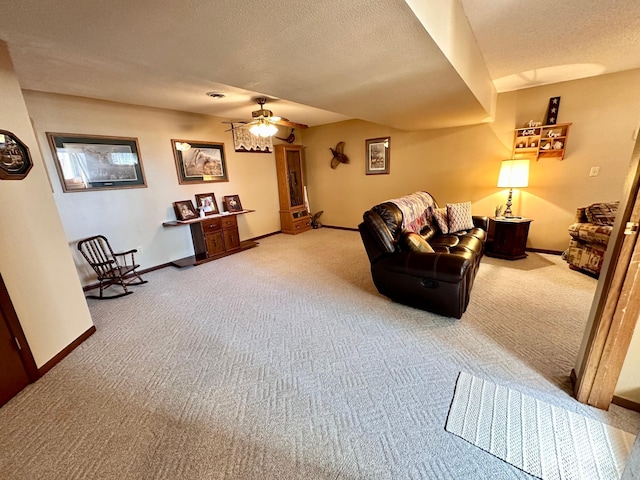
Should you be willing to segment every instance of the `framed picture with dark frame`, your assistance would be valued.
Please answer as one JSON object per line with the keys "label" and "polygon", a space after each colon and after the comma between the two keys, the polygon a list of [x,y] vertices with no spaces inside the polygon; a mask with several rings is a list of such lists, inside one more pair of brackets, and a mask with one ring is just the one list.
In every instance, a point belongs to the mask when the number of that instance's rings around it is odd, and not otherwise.
{"label": "framed picture with dark frame", "polygon": [[365,158],[366,163],[365,168],[366,175],[385,174],[390,174],[390,137],[380,137],[382,138],[368,139],[365,142],[366,147]]}
{"label": "framed picture with dark frame", "polygon": [[231,212],[240,212],[244,210],[241,204],[240,199],[238,195],[231,195],[229,196],[224,196],[223,198],[226,211]]}
{"label": "framed picture with dark frame", "polygon": [[224,143],[171,139],[172,144],[179,184],[187,184],[217,182],[227,182],[228,178],[226,166],[224,147]]}
{"label": "framed picture with dark frame", "polygon": [[137,138],[75,134],[56,133],[46,132],[47,136],[64,192],[72,192],[128,188],[146,188],[146,183]]}
{"label": "framed picture with dark frame", "polygon": [[173,205],[177,220],[181,221],[190,220],[194,219],[199,217],[199,216],[191,200],[186,200],[184,201],[178,201],[173,203]]}
{"label": "framed picture with dark frame", "polygon": [[16,136],[11,132],[4,130],[0,130],[0,179],[5,180],[20,180],[26,177],[33,165],[28,147]]}
{"label": "framed picture with dark frame", "polygon": [[205,215],[214,215],[219,213],[218,207],[213,193],[207,193],[203,194],[195,194],[196,202],[196,206],[198,209],[202,209]]}

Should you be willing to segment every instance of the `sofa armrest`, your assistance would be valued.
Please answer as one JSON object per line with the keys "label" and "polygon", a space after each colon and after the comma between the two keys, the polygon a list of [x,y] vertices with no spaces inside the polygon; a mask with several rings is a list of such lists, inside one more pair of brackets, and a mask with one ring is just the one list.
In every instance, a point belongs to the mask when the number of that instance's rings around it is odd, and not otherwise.
{"label": "sofa armrest", "polygon": [[375,265],[376,269],[384,269],[396,273],[400,273],[412,276],[439,281],[455,283],[459,281],[465,274],[466,270],[472,266],[473,262],[473,257],[471,253],[467,255],[461,254],[437,253],[407,252],[402,252],[397,254],[380,258]]}
{"label": "sofa armrest", "polygon": [[394,252],[396,248],[394,240],[392,235],[384,221],[379,214],[371,210],[368,210],[363,215],[363,222],[369,233],[382,251],[386,253],[390,253]]}
{"label": "sofa armrest", "polygon": [[486,216],[472,216],[473,222],[475,227],[481,228],[487,232],[488,232],[489,226],[489,218]]}

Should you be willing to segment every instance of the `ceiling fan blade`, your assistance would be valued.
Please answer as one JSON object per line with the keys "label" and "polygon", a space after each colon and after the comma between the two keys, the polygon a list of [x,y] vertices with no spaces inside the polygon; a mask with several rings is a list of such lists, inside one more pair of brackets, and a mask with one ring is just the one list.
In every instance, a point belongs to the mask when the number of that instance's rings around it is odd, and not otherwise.
{"label": "ceiling fan blade", "polygon": [[289,120],[283,118],[275,122],[276,124],[293,128],[301,129],[305,129],[308,128],[308,125],[303,124],[289,121]]}
{"label": "ceiling fan blade", "polygon": [[259,122],[257,120],[249,122],[245,121],[230,121],[232,122],[225,121],[221,123],[226,124],[231,124],[232,128],[225,130],[225,132],[231,131],[235,129],[245,128],[255,124]]}

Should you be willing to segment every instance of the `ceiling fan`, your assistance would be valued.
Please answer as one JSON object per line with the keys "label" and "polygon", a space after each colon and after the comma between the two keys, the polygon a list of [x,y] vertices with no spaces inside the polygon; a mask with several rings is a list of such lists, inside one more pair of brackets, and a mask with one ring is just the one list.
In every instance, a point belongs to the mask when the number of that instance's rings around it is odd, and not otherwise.
{"label": "ceiling fan", "polygon": [[264,108],[267,98],[263,97],[258,97],[255,100],[261,108],[252,112],[252,116],[253,120],[245,124],[242,128],[249,127],[252,134],[264,137],[271,137],[278,131],[276,125],[286,126],[291,128],[304,129],[308,128],[308,125],[289,121],[288,119],[277,116],[274,116],[272,111]]}

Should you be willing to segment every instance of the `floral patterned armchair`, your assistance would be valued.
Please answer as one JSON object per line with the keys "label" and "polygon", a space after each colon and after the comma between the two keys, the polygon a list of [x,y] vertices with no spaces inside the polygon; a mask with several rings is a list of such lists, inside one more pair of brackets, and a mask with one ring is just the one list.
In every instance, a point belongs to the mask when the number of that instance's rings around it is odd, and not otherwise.
{"label": "floral patterned armchair", "polygon": [[568,228],[571,237],[569,248],[563,253],[563,257],[569,264],[570,268],[584,272],[593,276],[598,277],[601,269],[605,252],[609,241],[619,202],[610,202],[606,203],[597,203],[577,209],[575,223]]}

